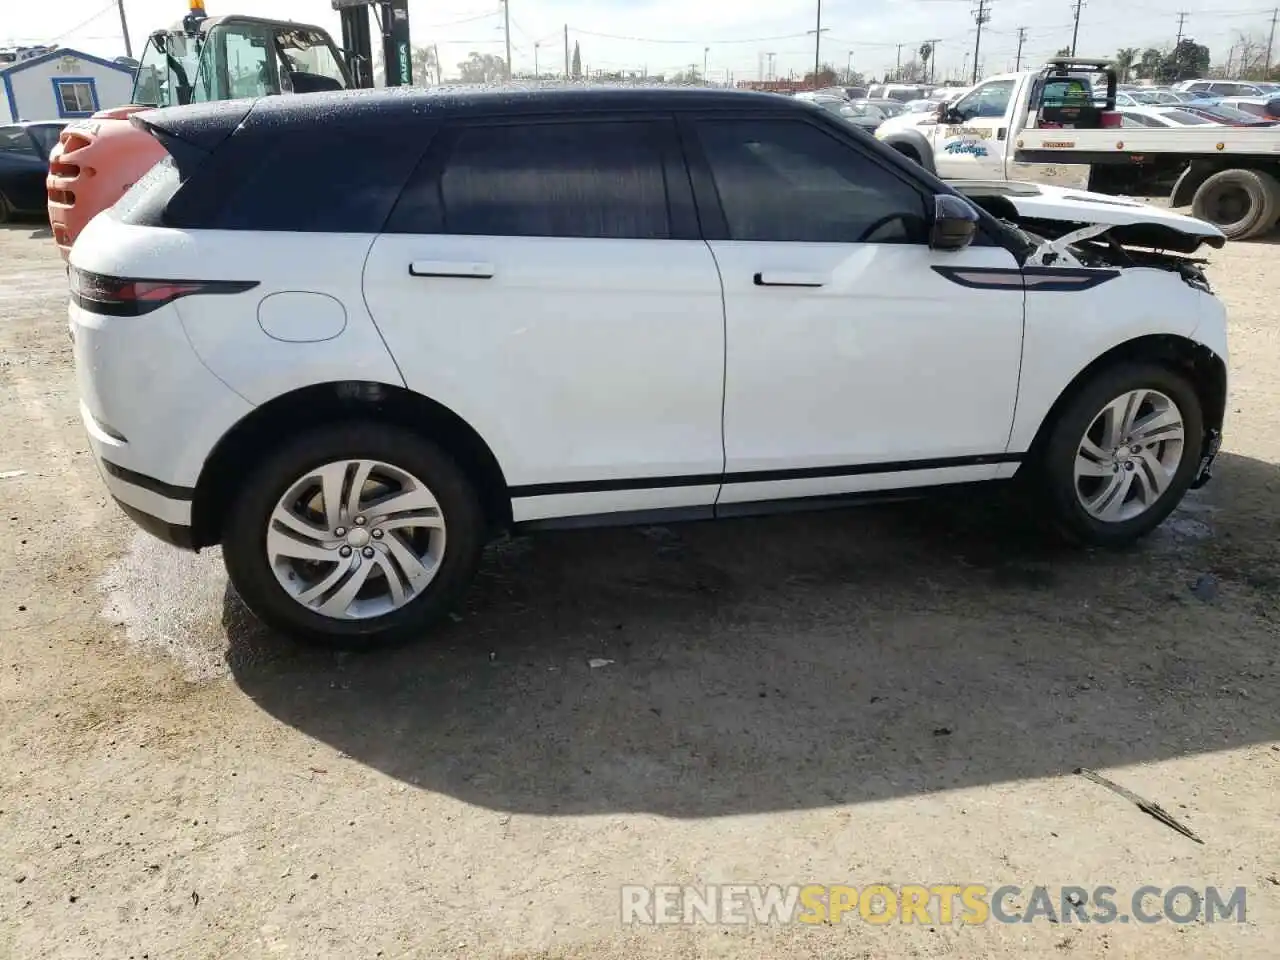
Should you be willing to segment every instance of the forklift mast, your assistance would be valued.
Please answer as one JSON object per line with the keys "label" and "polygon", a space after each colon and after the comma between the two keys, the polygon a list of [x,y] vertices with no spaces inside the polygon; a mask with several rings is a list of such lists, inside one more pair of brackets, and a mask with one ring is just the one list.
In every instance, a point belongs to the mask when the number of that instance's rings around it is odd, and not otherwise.
{"label": "forklift mast", "polygon": [[374,18],[380,28],[385,75],[385,85],[389,87],[412,84],[412,71],[408,9],[408,0],[331,0],[333,9],[340,13],[343,46],[348,62],[348,67],[357,87],[366,88],[374,86],[373,67],[373,51],[368,9],[374,7]]}

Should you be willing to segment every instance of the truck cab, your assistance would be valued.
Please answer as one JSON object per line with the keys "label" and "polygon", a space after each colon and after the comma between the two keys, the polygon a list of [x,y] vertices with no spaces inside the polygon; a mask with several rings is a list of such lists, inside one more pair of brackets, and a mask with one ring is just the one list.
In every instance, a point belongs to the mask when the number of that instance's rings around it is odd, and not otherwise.
{"label": "truck cab", "polygon": [[880,127],[877,137],[946,179],[1019,179],[1082,187],[1088,182],[1088,165],[1046,166],[1042,164],[1019,164],[1011,154],[1019,132],[1028,129],[1089,129],[1119,125],[1121,118],[1115,111],[1116,73],[1107,61],[1065,58],[1052,60],[1039,70],[998,75],[985,79],[956,101],[942,104],[935,113],[894,117]]}

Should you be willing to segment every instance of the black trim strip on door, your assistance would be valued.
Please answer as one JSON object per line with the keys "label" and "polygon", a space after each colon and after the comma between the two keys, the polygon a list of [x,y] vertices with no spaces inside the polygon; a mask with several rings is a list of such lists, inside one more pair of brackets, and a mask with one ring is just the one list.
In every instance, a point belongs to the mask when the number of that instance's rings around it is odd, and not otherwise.
{"label": "black trim strip on door", "polygon": [[1078,292],[1090,289],[1119,276],[1120,270],[1101,268],[1048,267],[1004,268],[933,266],[933,270],[942,277],[961,286],[974,289],[1039,292]]}
{"label": "black trim strip on door", "polygon": [[172,484],[123,467],[104,459],[101,461],[104,471],[122,481],[157,494],[168,499],[179,501],[193,501],[195,489]]}
{"label": "black trim strip on door", "polygon": [[957,457],[869,463],[802,468],[736,472],[732,473],[609,479],[544,483],[509,487],[509,495],[514,499],[552,495],[656,489],[710,485],[846,477],[896,473],[1022,462],[1023,453],[999,453]]}

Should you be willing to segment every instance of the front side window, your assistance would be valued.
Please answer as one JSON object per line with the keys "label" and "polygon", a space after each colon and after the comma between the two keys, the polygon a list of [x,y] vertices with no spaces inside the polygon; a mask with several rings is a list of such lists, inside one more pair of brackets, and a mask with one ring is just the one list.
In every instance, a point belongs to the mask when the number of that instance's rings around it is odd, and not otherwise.
{"label": "front side window", "polygon": [[466,128],[459,132],[439,182],[441,233],[491,236],[668,239],[671,233],[662,151],[665,130],[658,124],[646,122],[551,122]]}
{"label": "front side window", "polygon": [[96,109],[95,85],[93,79],[64,79],[60,78],[53,81],[60,117],[82,117],[91,115]]}
{"label": "front side window", "polygon": [[5,126],[0,128],[0,154],[33,157],[39,157],[35,147],[25,128],[18,126]]}
{"label": "front side window", "polygon": [[990,81],[980,86],[957,102],[954,108],[954,112],[962,122],[980,118],[1001,118],[1005,116],[1016,81],[1012,80]]}
{"label": "front side window", "polygon": [[868,242],[897,243],[922,241],[926,231],[926,204],[922,193],[875,160],[805,122],[793,120],[730,120],[699,122],[698,131],[726,218],[729,239],[745,241],[786,241],[844,243]]}

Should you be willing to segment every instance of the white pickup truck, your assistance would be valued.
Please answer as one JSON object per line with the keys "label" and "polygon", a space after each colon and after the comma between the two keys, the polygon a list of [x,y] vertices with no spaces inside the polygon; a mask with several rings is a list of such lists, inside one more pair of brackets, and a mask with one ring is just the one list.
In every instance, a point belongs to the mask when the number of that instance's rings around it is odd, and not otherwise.
{"label": "white pickup truck", "polygon": [[1238,127],[1211,125],[1180,127],[1128,126],[1115,110],[1115,70],[1107,61],[1070,58],[1055,60],[1038,70],[994,76],[981,82],[962,98],[939,108],[937,114],[904,114],[884,122],[875,136],[946,179],[1030,181],[1120,196],[1168,197],[1174,207],[1190,204],[1196,217],[1213,223],[1230,239],[1246,239],[1269,231],[1280,217],[1280,126]]}

